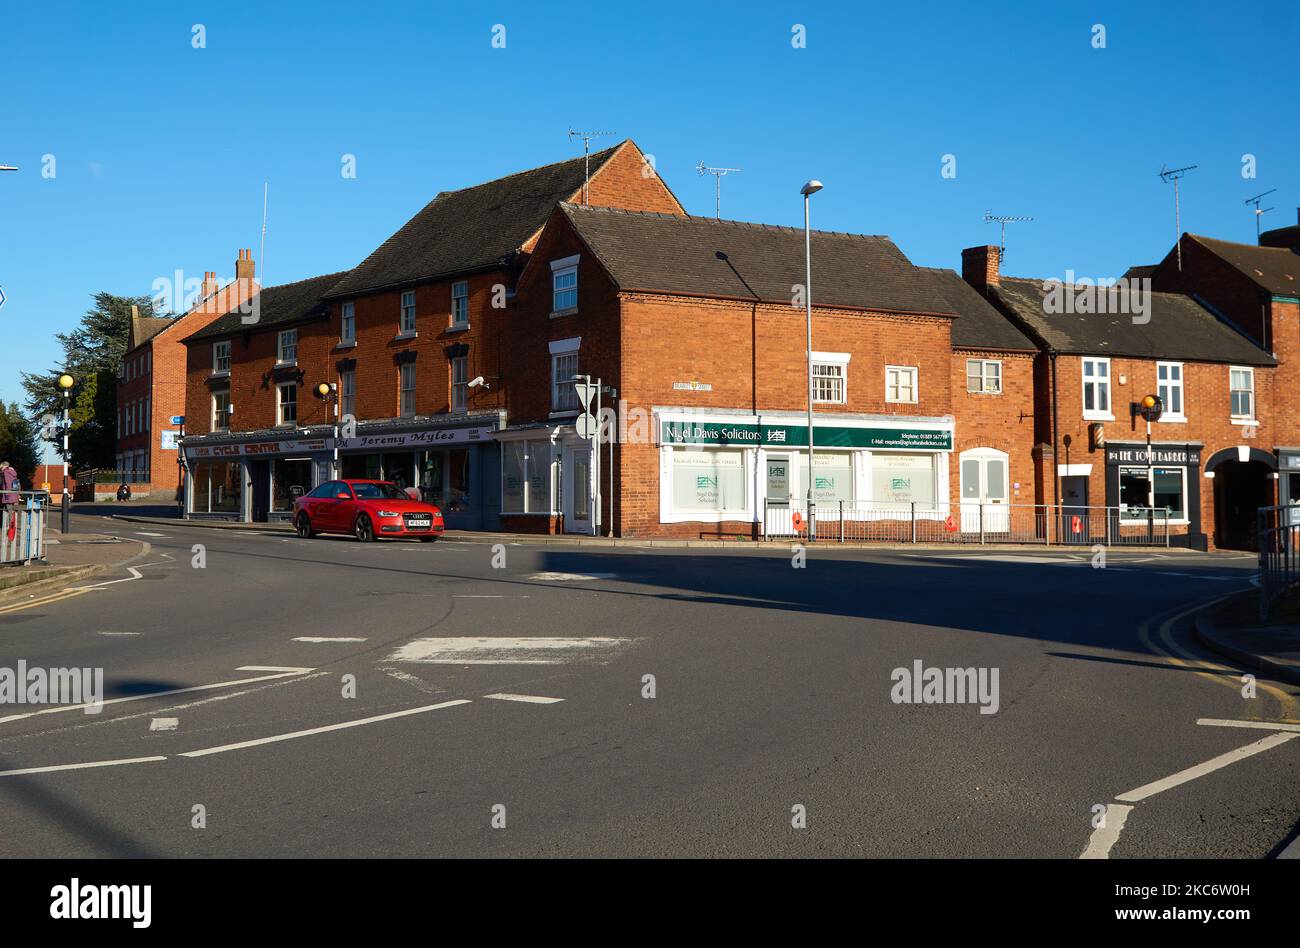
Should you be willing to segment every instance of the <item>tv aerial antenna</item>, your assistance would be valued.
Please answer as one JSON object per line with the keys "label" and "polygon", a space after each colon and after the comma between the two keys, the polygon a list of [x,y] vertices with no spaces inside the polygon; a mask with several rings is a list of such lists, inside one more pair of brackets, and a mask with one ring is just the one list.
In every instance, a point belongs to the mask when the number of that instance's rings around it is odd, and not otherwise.
{"label": "tv aerial antenna", "polygon": [[701,176],[708,174],[715,176],[715,219],[720,219],[720,186],[721,178],[730,173],[740,173],[743,169],[736,168],[708,167],[702,160],[697,167],[697,173]]}
{"label": "tv aerial antenna", "polygon": [[999,262],[1005,258],[1005,244],[1006,224],[1016,222],[1032,222],[1035,218],[1031,216],[996,215],[990,211],[985,211],[984,218],[984,223],[998,223],[1001,229]]}
{"label": "tv aerial antenna", "polygon": [[1178,268],[1181,273],[1181,237],[1179,180],[1191,171],[1197,169],[1196,165],[1183,167],[1175,169],[1167,169],[1163,164],[1159,176],[1165,184],[1170,181],[1174,182],[1175,205],[1176,245]]}
{"label": "tv aerial antenna", "polygon": [[1261,219],[1263,214],[1274,209],[1273,207],[1265,208],[1260,207],[1263,198],[1270,194],[1274,193],[1278,189],[1274,188],[1253,197],[1246,199],[1243,203],[1247,205],[1253,204],[1255,209],[1254,212],[1257,234],[1257,243],[1259,238],[1261,230]]}
{"label": "tv aerial antenna", "polygon": [[588,186],[590,174],[589,149],[590,142],[595,138],[613,135],[615,133],[608,131],[580,131],[570,128],[567,133],[569,140],[581,139],[584,147],[584,177],[582,197],[582,203],[585,207],[588,203]]}

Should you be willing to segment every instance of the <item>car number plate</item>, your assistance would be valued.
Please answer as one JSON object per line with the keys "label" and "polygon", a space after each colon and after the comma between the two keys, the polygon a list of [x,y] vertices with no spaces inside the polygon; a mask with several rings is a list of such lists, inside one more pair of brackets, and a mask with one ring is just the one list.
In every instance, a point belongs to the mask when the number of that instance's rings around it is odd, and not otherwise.
{"label": "car number plate", "polygon": [[417,527],[427,527],[431,526],[431,519],[410,519],[408,522],[408,526]]}

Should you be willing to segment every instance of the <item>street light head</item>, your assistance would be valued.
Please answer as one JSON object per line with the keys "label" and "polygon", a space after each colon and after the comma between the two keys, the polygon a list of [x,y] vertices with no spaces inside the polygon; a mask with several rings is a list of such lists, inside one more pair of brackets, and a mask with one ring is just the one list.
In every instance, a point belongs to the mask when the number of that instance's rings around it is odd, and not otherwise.
{"label": "street light head", "polygon": [[316,394],[323,399],[328,397],[331,392],[331,385],[325,382],[321,382],[316,387]]}
{"label": "street light head", "polygon": [[823,188],[823,184],[816,179],[812,179],[802,186],[800,193],[806,197],[819,191]]}
{"label": "street light head", "polygon": [[1155,407],[1158,401],[1156,396],[1148,394],[1142,400],[1142,404],[1144,408],[1150,409]]}
{"label": "street light head", "polygon": [[69,390],[74,384],[74,378],[69,374],[64,374],[60,375],[57,381],[58,386],[65,391]]}

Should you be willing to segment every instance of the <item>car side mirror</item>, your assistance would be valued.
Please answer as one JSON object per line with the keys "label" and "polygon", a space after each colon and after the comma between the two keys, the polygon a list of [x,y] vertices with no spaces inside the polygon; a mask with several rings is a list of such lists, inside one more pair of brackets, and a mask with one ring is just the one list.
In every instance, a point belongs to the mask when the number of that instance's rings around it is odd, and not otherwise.
{"label": "car side mirror", "polygon": [[336,499],[350,499],[350,495],[345,492],[340,492],[336,494]]}

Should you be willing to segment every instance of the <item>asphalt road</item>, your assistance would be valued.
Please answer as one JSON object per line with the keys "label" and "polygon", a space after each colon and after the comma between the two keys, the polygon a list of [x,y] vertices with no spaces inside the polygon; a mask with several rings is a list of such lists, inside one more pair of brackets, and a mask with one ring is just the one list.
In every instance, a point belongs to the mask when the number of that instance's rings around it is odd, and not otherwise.
{"label": "asphalt road", "polygon": [[[1190,609],[1247,586],[1251,558],[1148,551],[1114,554],[1098,569],[1084,553],[813,549],[796,569],[789,550],[577,549],[543,542],[518,545],[311,540],[190,527],[119,524],[118,532],[153,544],[135,566],[92,578],[95,588],[26,608],[0,607],[0,667],[103,668],[107,704],[98,715],[33,705],[0,707],[0,854],[15,856],[681,856],[1078,857],[1087,849],[1114,857],[1264,857],[1279,848],[1300,818],[1299,732],[1199,724],[1200,719],[1272,723],[1300,720],[1289,685],[1242,697],[1240,677],[1191,640]],[[997,670],[997,713],[973,703],[895,703],[893,671],[923,667]],[[1251,744],[1253,753],[1192,769]],[[1094,828],[1095,807],[1109,807],[1106,827]],[[103,530],[102,519],[77,516],[85,529]]]}

